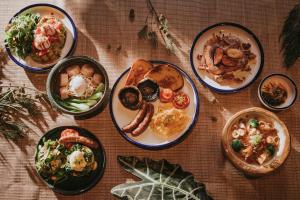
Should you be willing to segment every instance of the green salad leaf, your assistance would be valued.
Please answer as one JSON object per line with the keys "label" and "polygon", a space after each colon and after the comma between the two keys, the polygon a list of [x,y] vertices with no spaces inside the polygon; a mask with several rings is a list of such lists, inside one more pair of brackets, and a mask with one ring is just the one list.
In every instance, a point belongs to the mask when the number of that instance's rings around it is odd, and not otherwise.
{"label": "green salad leaf", "polygon": [[21,14],[13,18],[11,22],[7,27],[6,30],[5,43],[9,48],[12,53],[24,59],[26,57],[31,53],[32,49],[32,44],[34,37],[34,36],[33,32],[40,18],[41,17],[37,14],[31,13],[27,13],[25,14]]}
{"label": "green salad leaf", "polygon": [[118,162],[125,170],[141,179],[141,181],[135,182],[126,183],[118,185],[111,189],[111,193],[120,198],[137,199],[148,199],[152,200],[156,199],[173,200],[185,199],[194,200],[211,200],[212,198],[208,196],[204,184],[195,181],[193,174],[190,173],[183,170],[180,165],[172,164],[165,160],[156,161],[148,158],[144,158],[143,160],[137,158],[133,156],[118,156]]}
{"label": "green salad leaf", "polygon": [[244,146],[242,142],[238,139],[235,139],[233,140],[231,145],[234,150],[234,151],[239,152]]}
{"label": "green salad leaf", "polygon": [[254,128],[257,128],[259,124],[258,120],[256,119],[250,119],[249,122],[250,126]]}

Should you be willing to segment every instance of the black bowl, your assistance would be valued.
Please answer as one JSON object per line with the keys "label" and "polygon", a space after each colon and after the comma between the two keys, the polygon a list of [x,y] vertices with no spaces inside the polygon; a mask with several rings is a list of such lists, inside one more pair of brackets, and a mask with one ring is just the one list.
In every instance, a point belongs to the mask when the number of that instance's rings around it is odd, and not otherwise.
{"label": "black bowl", "polygon": [[[79,132],[83,136],[87,137],[96,141],[99,145],[99,149],[92,149],[95,156],[95,160],[97,161],[98,165],[96,170],[92,172],[88,175],[79,177],[71,177],[67,179],[53,185],[47,182],[40,176],[40,177],[47,186],[51,188],[54,192],[59,193],[65,195],[76,195],[87,191],[94,187],[100,180],[102,178],[105,168],[106,161],[105,154],[103,147],[97,137],[87,130],[76,126],[60,126],[62,127],[57,127],[49,131],[40,139],[36,148],[35,158],[36,160],[37,149],[39,145],[42,145],[44,140],[52,139],[53,140],[59,139],[61,132],[65,129],[70,128],[75,130]],[[39,176],[38,172],[37,173]]]}
{"label": "black bowl", "polygon": [[[46,88],[48,97],[52,105],[53,105],[59,110],[63,112],[71,115],[83,117],[84,116],[91,116],[95,113],[97,113],[103,110],[103,109],[107,104],[106,98],[107,99],[109,95],[109,81],[108,76],[105,69],[104,68],[101,64],[92,58],[85,56],[72,56],[74,57],[70,57],[63,59],[55,65],[49,74],[47,79]],[[74,64],[82,65],[85,64],[89,64],[93,66],[103,75],[105,88],[104,91],[102,98],[97,102],[98,103],[89,109],[89,110],[81,112],[74,112],[70,111],[62,106],[58,103],[56,98],[55,95],[58,95],[56,89],[56,84],[58,84],[58,75],[69,66]]]}

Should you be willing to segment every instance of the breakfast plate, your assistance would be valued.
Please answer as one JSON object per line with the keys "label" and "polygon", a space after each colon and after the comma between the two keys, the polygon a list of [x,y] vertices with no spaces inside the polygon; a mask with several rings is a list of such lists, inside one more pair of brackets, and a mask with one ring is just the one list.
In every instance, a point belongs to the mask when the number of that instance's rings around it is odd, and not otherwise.
{"label": "breakfast plate", "polygon": [[195,123],[199,112],[199,102],[197,89],[189,76],[181,69],[173,64],[163,61],[147,61],[140,59],[135,62],[131,68],[125,70],[117,80],[112,88],[110,102],[110,111],[112,120],[117,129],[124,138],[131,143],[145,149],[160,149],[172,146],[183,140],[191,130]]}
{"label": "breakfast plate", "polygon": [[263,49],[257,37],[248,29],[238,24],[233,23],[223,22],[210,26],[199,33],[196,37],[193,43],[190,54],[190,59],[191,65],[195,74],[199,80],[201,82],[210,88],[221,93],[232,93],[240,91],[250,85],[258,76],[264,64],[264,58]]}
{"label": "breakfast plate", "polygon": [[76,195],[85,192],[95,186],[101,178],[104,172],[106,160],[104,150],[100,142],[97,137],[87,130],[76,126],[61,126],[48,131],[39,141],[35,153],[35,165],[37,173],[46,185],[52,189],[55,192],[65,195]]}
{"label": "breakfast plate", "polygon": [[77,31],[74,23],[72,19],[62,8],[49,4],[42,3],[40,4],[33,4],[22,9],[13,16],[6,28],[5,46],[9,56],[16,64],[30,71],[39,72],[47,70],[56,64],[58,60],[66,57],[72,54],[75,48],[77,39]]}
{"label": "breakfast plate", "polygon": [[289,155],[290,149],[290,136],[287,128],[283,122],[273,113],[264,109],[256,107],[252,107],[241,111],[233,115],[227,122],[222,133],[222,144],[225,154],[232,164],[247,175],[254,176],[261,176],[272,172],[283,164]]}

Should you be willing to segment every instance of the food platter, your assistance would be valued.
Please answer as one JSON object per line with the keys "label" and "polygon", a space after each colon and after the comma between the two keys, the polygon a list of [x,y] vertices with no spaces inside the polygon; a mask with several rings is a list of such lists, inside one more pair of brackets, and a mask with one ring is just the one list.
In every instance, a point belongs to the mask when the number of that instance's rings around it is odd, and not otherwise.
{"label": "food platter", "polygon": [[[9,56],[16,64],[24,68],[24,69],[36,72],[39,72],[47,70],[56,64],[59,60],[68,56],[72,54],[76,46],[77,38],[77,31],[74,23],[71,17],[62,9],[56,6],[49,4],[43,4],[34,4],[26,7],[22,9],[17,13],[14,16],[9,22],[10,24],[15,20],[13,19],[27,14],[31,14],[37,16],[39,20],[32,34],[36,38],[38,26],[42,27],[44,22],[42,24],[41,20],[45,20],[45,23],[53,19],[57,20],[57,23],[61,23],[63,28],[64,37],[61,41],[61,46],[59,50],[55,50],[56,55],[52,59],[42,60],[38,60],[42,57],[49,56],[49,57],[53,55],[53,53],[46,52],[46,45],[58,44],[58,38],[63,36],[59,36],[55,39],[54,35],[41,46],[37,45],[35,46],[38,48],[36,52],[39,56],[31,56],[34,54],[29,55],[25,54],[23,58],[17,55],[10,49],[7,41],[5,46]],[[33,41],[44,41],[44,37],[39,37],[40,38]],[[48,31],[48,33],[52,31]]]}
{"label": "food platter", "polygon": [[261,176],[272,172],[283,164],[289,155],[290,149],[290,136],[287,128],[283,122],[274,114],[269,111],[257,107],[253,107],[241,111],[233,115],[227,122],[222,133],[222,144],[225,154],[235,167],[242,171],[246,174],[252,176]]}
{"label": "food platter", "polygon": [[[183,110],[188,116],[188,120],[185,127],[179,132],[169,137],[160,137],[155,134],[152,128],[148,127],[143,133],[137,136],[133,136],[125,132],[122,129],[125,125],[131,122],[137,116],[138,110],[130,110],[124,107],[120,101],[118,95],[124,86],[129,73],[130,69],[125,70],[117,80],[114,85],[111,92],[110,105],[110,109],[111,117],[116,127],[120,133],[126,140],[135,145],[142,148],[151,149],[160,149],[169,147],[174,145],[178,143],[184,139],[191,130],[195,123],[196,122],[199,110],[199,104],[198,93],[196,88],[193,82],[189,76],[182,70],[178,67],[170,63],[163,61],[150,61],[154,66],[158,66],[167,64],[178,71],[182,75],[183,79],[184,86],[179,90],[189,95],[190,103],[188,107]],[[154,109],[154,116],[158,111],[158,107],[163,104],[159,100],[153,101]]]}
{"label": "food platter", "polygon": [[210,88],[221,93],[232,93],[240,91],[250,85],[258,76],[264,64],[264,56],[263,49],[257,37],[248,29],[238,24],[233,23],[223,22],[210,26],[199,33],[196,37],[191,48],[190,59],[191,65],[195,74],[199,80],[201,82]]}
{"label": "food platter", "polygon": [[[66,195],[74,195],[82,193],[87,191],[96,185],[101,178],[104,172],[106,162],[105,153],[103,148],[100,142],[97,137],[87,130],[80,127],[74,126],[61,126],[48,131],[39,141],[36,148],[35,158],[36,166],[37,173],[46,185],[51,188],[55,192],[60,193]],[[45,175],[43,177],[40,173],[41,166],[38,161],[41,156],[39,156],[41,149],[47,142],[51,140],[51,145],[56,145],[58,144],[65,149],[71,151],[75,145],[81,143],[75,142],[71,142],[65,143],[61,140],[63,137],[62,133],[66,130],[76,132],[80,134],[81,139],[90,141],[90,144],[85,142],[81,144],[89,151],[88,154],[92,150],[94,156],[92,160],[96,163],[95,169],[89,172],[81,171],[77,169],[73,171],[72,164],[71,167],[72,173],[84,172],[87,174],[65,175],[60,175],[61,171],[55,172],[55,178],[59,175],[63,177],[55,182],[52,181],[56,179],[51,178],[48,180]],[[53,158],[53,153],[49,158],[50,152],[46,159],[50,159],[51,163],[51,170],[55,163],[55,159],[51,161]],[[66,161],[70,163],[69,158],[75,153],[79,150],[74,150],[73,153],[69,154]],[[62,173],[67,173],[65,169],[61,167]],[[57,145],[54,151],[60,149]],[[58,141],[58,143],[52,144],[54,141]],[[46,170],[47,174],[50,170]],[[73,137],[71,140],[75,141]],[[66,139],[70,141],[70,138]],[[86,165],[85,168],[89,165]],[[49,149],[49,142],[48,147]]]}

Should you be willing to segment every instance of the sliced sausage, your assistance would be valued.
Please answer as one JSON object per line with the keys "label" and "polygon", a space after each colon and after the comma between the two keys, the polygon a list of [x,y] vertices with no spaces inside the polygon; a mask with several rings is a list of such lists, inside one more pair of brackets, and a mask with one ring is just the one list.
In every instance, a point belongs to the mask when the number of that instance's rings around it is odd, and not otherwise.
{"label": "sliced sausage", "polygon": [[134,130],[134,129],[138,127],[138,126],[143,120],[146,114],[147,110],[147,103],[143,103],[141,108],[136,116],[133,121],[132,121],[127,125],[122,128],[123,131],[129,133]]}
{"label": "sliced sausage", "polygon": [[131,132],[132,136],[137,136],[144,132],[147,128],[153,116],[154,112],[154,108],[153,104],[149,103],[147,105],[147,111],[146,115],[143,120],[138,126],[138,127]]}
{"label": "sliced sausage", "polygon": [[83,136],[69,135],[70,136],[61,137],[59,140],[60,143],[69,143],[71,142],[76,143],[80,143],[91,148],[95,148],[94,149],[98,148],[98,143],[88,138]]}

